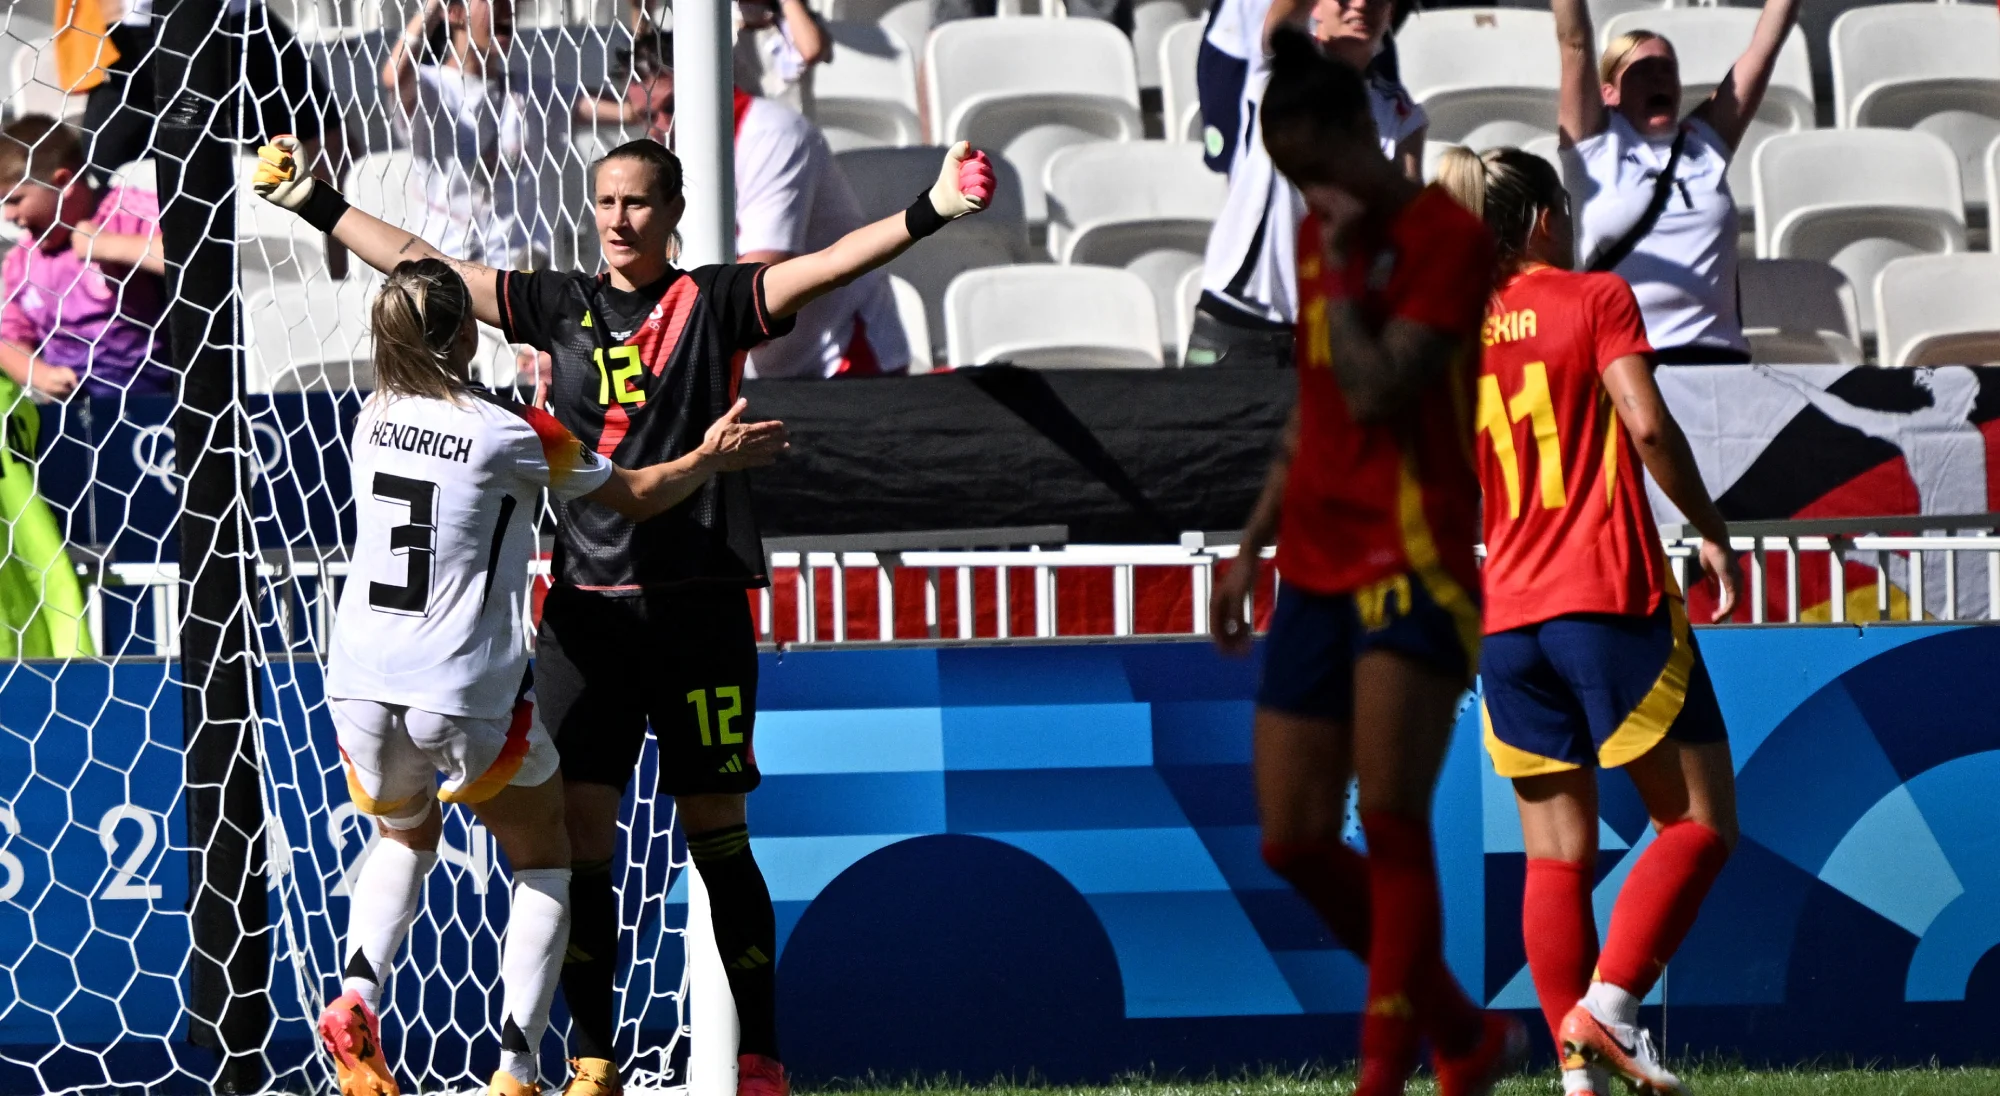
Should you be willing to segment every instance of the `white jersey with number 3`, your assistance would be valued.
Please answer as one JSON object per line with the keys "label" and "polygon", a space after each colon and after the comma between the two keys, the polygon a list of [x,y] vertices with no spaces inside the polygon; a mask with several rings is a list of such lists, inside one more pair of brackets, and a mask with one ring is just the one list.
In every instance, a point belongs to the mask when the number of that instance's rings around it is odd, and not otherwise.
{"label": "white jersey with number 3", "polygon": [[542,488],[568,500],[595,490],[612,475],[611,465],[544,412],[471,389],[459,401],[375,394],[357,417],[351,450],[356,529],[351,568],[339,603],[327,673],[328,696],[408,706],[443,715],[498,718],[512,711],[527,660],[528,568],[535,546],[532,522]]}

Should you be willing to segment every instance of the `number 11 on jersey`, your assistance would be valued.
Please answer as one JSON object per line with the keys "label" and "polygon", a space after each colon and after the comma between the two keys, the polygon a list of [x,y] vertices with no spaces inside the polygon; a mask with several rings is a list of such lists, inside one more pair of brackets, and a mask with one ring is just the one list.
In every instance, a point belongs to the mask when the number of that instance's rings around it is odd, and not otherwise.
{"label": "number 11 on jersey", "polygon": [[1514,444],[1513,425],[1529,418],[1536,444],[1539,490],[1543,509],[1561,509],[1567,502],[1559,433],[1544,362],[1531,362],[1523,366],[1522,389],[1510,398],[1503,399],[1498,378],[1490,374],[1480,376],[1476,428],[1489,435],[1507,493],[1509,518],[1519,518],[1521,511],[1520,459]]}

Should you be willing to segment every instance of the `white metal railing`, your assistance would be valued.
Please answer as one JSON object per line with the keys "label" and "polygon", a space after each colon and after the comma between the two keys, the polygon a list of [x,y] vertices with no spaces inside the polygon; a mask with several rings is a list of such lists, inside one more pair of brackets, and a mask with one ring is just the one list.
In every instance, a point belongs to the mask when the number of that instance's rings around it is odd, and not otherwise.
{"label": "white metal railing", "polygon": [[[1188,627],[1156,635],[1205,635],[1209,632],[1208,604],[1217,565],[1237,555],[1233,535],[1189,534],[1174,545],[1032,545],[1017,548],[873,550],[779,541],[768,557],[774,586],[758,592],[757,628],[765,643],[839,644],[877,642],[1054,639],[1063,616],[1056,575],[1067,568],[1110,572],[1109,637],[1139,635],[1135,576],[1139,568],[1181,569],[1187,573]],[[1850,521],[1737,523],[1731,541],[1742,557],[1747,623],[1842,623],[1858,617],[1878,621],[1994,621],[2000,615],[2000,515]],[[89,622],[102,651],[177,656],[181,589],[178,564],[90,564],[77,568],[86,581]],[[260,617],[269,645],[307,656],[323,651],[348,562],[270,558],[257,568],[264,600]],[[863,573],[873,574],[875,636],[849,636],[850,578]],[[1682,526],[1661,529],[1669,560],[1683,589],[1694,574],[1699,539]],[[921,574],[922,627],[913,634],[898,623],[898,575]],[[1874,613],[1850,613],[1848,568],[1856,564],[1873,571]],[[134,624],[123,647],[105,638],[107,600],[131,603]],[[1010,618],[1020,582],[1032,590],[1033,629],[1015,635]],[[789,586],[792,619],[781,629],[774,592]],[[982,604],[991,609],[996,626],[982,636],[976,626]],[[1922,533],[1877,533],[1868,530],[1908,524],[1931,527]],[[531,563],[531,574],[546,578],[550,565],[545,558]],[[141,604],[150,608],[149,626],[139,627]],[[1817,588],[1810,604],[1800,594],[1807,583]],[[830,608],[831,629],[821,627],[820,616]],[[991,594],[978,590],[981,576]]]}

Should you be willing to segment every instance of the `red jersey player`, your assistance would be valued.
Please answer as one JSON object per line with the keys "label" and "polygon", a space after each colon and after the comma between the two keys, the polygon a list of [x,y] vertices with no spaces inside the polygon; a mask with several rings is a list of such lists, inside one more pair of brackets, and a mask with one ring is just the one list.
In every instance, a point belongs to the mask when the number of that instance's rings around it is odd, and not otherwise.
{"label": "red jersey player", "polygon": [[[1634,293],[1616,274],[1570,272],[1571,230],[1567,196],[1555,170],[1538,157],[1510,148],[1479,155],[1453,148],[1441,166],[1440,181],[1495,231],[1502,280],[1487,309],[1476,411],[1476,451],[1485,500],[1485,648],[1481,674],[1486,744],[1497,771],[1515,785],[1528,857],[1523,919],[1527,956],[1548,1023],[1562,1050],[1566,1092],[1609,1096],[1606,1066],[1655,1096],[1685,1091],[1660,1062],[1637,1010],[1688,929],[1736,839],[1733,772],[1722,716],[1652,520],[1640,463],[1704,536],[1700,565],[1720,583],[1718,620],[1732,611],[1739,583],[1726,529],[1652,377],[1653,358]],[[1645,803],[1656,830],[1621,889],[1600,958],[1590,892],[1599,827],[1595,769],[1624,767]]]}
{"label": "red jersey player", "polygon": [[[1219,583],[1212,608],[1219,646],[1240,653],[1251,646],[1244,606],[1261,550],[1276,535],[1281,576],[1253,729],[1264,860],[1312,903],[1340,941],[1370,963],[1358,1096],[1395,1096],[1414,1067],[1420,1036],[1431,1038],[1443,1096],[1482,1096],[1509,1069],[1526,1040],[1519,1022],[1478,1010],[1442,962],[1440,905],[1429,823],[1432,793],[1458,703],[1474,672],[1479,640],[1476,545],[1478,489],[1468,446],[1478,324],[1491,286],[1493,251],[1489,231],[1442,192],[1409,182],[1378,148],[1363,78],[1293,29],[1272,34],[1272,73],[1261,111],[1264,138],[1277,167],[1302,190],[1310,209],[1299,238],[1298,405],[1235,564]],[[1366,858],[1340,841],[1349,773],[1357,779]]]}

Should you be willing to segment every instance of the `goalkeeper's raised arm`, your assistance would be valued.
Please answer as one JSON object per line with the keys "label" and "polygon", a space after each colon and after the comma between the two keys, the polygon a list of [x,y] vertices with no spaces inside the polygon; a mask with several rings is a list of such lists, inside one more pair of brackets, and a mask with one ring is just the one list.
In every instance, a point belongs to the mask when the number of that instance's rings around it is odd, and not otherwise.
{"label": "goalkeeper's raised arm", "polygon": [[[997,183],[986,155],[961,142],[947,151],[937,183],[905,211],[852,231],[826,248],[770,266],[764,278],[765,305],[771,318],[788,317],[819,296],[889,262],[917,241],[958,218],[985,209]],[[452,265],[467,282],[479,321],[503,328],[501,279],[492,267],[452,258],[415,234],[353,207],[329,184],[301,169],[297,139],[281,136],[261,148],[253,186],[260,196],[298,214],[313,227],[332,236],[371,266],[385,273],[405,261],[434,256]],[[676,160],[672,171],[649,166],[654,157],[635,154],[632,141],[593,165],[595,224],[613,286],[629,293],[660,280],[671,270],[678,247],[676,229],[686,207]],[[606,173],[633,176],[639,187],[607,185]]]}

